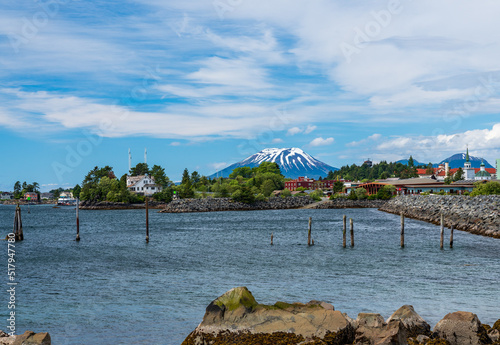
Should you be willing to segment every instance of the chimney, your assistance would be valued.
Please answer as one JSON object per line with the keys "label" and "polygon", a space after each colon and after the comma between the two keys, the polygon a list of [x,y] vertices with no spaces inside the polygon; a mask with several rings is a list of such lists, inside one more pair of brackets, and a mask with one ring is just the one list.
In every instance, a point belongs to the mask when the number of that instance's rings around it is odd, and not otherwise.
{"label": "chimney", "polygon": [[449,171],[450,171],[449,167],[449,163],[447,162],[445,162],[445,176],[449,176]]}

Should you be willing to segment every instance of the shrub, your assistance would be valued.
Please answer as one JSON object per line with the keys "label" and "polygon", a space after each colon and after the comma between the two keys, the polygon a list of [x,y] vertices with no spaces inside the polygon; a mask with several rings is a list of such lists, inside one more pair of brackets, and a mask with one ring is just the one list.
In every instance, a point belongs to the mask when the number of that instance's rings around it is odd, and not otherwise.
{"label": "shrub", "polygon": [[387,200],[391,199],[392,195],[396,190],[396,187],[392,185],[387,185],[383,187],[377,192],[377,198],[383,200]]}
{"label": "shrub", "polygon": [[302,192],[306,190],[307,189],[303,187],[299,187],[295,189],[297,190],[296,191]]}
{"label": "shrub", "polygon": [[357,199],[362,200],[367,198],[368,197],[368,193],[366,189],[361,187],[362,188],[357,188],[355,191]]}
{"label": "shrub", "polygon": [[334,193],[336,194],[332,194],[329,199],[332,200],[340,198],[345,198],[347,197],[343,194],[339,193]]}
{"label": "shrub", "polygon": [[281,196],[285,198],[286,197],[290,197],[292,195],[290,190],[289,189],[285,189],[281,192]]}
{"label": "shrub", "polygon": [[355,192],[353,191],[355,190],[351,190],[351,191],[347,197],[347,199],[352,200],[357,200],[357,197]]}
{"label": "shrub", "polygon": [[499,195],[500,193],[500,182],[491,181],[486,183],[477,182],[474,184],[474,188],[472,192],[471,191],[470,196],[485,195]]}
{"label": "shrub", "polygon": [[323,191],[320,189],[316,190],[309,194],[311,198],[316,201],[321,201],[321,200],[323,196]]}
{"label": "shrub", "polygon": [[378,197],[374,194],[370,195],[366,198],[369,200],[376,200],[377,198]]}
{"label": "shrub", "polygon": [[249,204],[254,202],[255,201],[255,197],[252,191],[249,187],[244,186],[234,192],[231,197],[234,201],[236,201]]}
{"label": "shrub", "polygon": [[267,198],[261,193],[259,193],[255,198],[256,201],[267,201]]}

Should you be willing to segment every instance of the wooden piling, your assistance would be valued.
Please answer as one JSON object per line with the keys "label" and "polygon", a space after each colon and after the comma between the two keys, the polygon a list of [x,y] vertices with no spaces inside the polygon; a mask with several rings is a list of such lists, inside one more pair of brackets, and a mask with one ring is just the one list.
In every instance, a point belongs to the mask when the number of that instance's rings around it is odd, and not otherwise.
{"label": "wooden piling", "polygon": [[454,231],[454,226],[452,223],[451,227],[450,238],[450,248],[453,248],[453,244],[454,238],[453,239]]}
{"label": "wooden piling", "polygon": [[444,216],[441,212],[440,225],[441,223],[440,232],[440,248],[443,249],[444,247]]}
{"label": "wooden piling", "polygon": [[314,247],[315,242],[314,244],[314,239],[312,239],[312,244]]}
{"label": "wooden piling", "polygon": [[149,212],[148,199],[146,196],[145,200],[146,218],[146,241],[148,244],[149,240]]}
{"label": "wooden piling", "polygon": [[15,240],[17,241],[21,241],[24,239],[23,234],[22,222],[21,209],[19,205],[19,203],[16,207],[15,212],[14,227],[13,232],[15,236]]}
{"label": "wooden piling", "polygon": [[405,224],[404,214],[405,213],[401,212],[401,235],[400,244],[401,248],[404,248],[405,244],[404,237],[404,222]]}
{"label": "wooden piling", "polygon": [[273,245],[273,232],[271,235],[271,243],[269,244]]}
{"label": "wooden piling", "polygon": [[346,248],[346,230],[347,224],[346,226],[347,220],[346,215],[343,215],[343,248]]}
{"label": "wooden piling", "polygon": [[308,246],[312,245],[311,244],[311,239],[312,223],[312,217],[309,217],[308,228]]}
{"label": "wooden piling", "polygon": [[76,237],[76,241],[80,241],[79,226],[79,198],[76,198],[76,232],[77,230]]}
{"label": "wooden piling", "polygon": [[350,218],[350,227],[351,243],[351,247],[354,247],[354,231],[353,220],[354,219]]}

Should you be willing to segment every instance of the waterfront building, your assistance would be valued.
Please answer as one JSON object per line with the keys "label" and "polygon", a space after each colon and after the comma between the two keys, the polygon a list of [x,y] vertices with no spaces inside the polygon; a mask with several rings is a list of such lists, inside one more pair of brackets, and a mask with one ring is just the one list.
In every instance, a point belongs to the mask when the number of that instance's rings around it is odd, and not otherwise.
{"label": "waterfront building", "polygon": [[151,196],[154,194],[162,191],[162,187],[155,183],[154,177],[147,175],[140,175],[138,176],[127,176],[127,186],[128,190],[134,193],[146,196]]}
{"label": "waterfront building", "polygon": [[297,188],[302,187],[306,189],[307,190],[314,189],[314,186],[315,180],[311,178],[305,177],[297,177],[299,178],[293,180],[287,181],[285,183],[285,188],[290,190],[291,191],[295,191]]}
{"label": "waterfront building", "polygon": [[496,159],[496,179],[499,180],[500,180],[500,159]]}
{"label": "waterfront building", "polygon": [[27,192],[26,194],[25,192],[24,198],[25,200],[34,201],[38,201],[38,194],[34,192]]}
{"label": "waterfront building", "polygon": [[49,200],[54,198],[54,194],[49,192],[44,192],[43,194],[42,192],[40,196],[42,200]]}
{"label": "waterfront building", "polygon": [[0,199],[5,200],[9,200],[14,199],[14,194],[9,192],[2,192],[0,196]]}

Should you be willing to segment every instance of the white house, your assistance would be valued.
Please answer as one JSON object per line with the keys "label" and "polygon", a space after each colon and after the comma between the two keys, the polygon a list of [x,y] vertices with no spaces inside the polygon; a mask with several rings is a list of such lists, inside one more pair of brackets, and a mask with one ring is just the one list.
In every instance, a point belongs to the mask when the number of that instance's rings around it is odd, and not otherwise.
{"label": "white house", "polygon": [[156,184],[154,178],[149,175],[141,175],[137,176],[127,176],[127,188],[132,192],[137,194],[141,194],[147,196],[151,196],[154,194],[162,191],[162,187]]}
{"label": "white house", "polygon": [[12,193],[6,192],[2,192],[0,198],[0,199],[5,200],[10,200],[14,198],[14,194]]}

